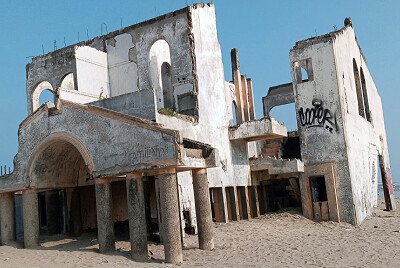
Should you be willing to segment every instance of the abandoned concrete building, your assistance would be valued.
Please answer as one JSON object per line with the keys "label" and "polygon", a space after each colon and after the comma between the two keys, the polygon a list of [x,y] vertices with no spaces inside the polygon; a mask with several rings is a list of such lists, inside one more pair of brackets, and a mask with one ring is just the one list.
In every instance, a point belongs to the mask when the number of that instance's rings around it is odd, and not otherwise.
{"label": "abandoned concrete building", "polygon": [[[255,118],[252,80],[241,74],[237,49],[231,51],[232,82],[225,81],[221,51],[217,35],[214,4],[196,4],[177,11],[36,57],[26,67],[28,116],[20,125],[18,133],[19,148],[14,160],[14,172],[0,177],[1,240],[3,245],[22,236],[26,247],[39,245],[40,234],[68,233],[77,237],[85,230],[97,228],[100,253],[115,250],[115,233],[123,222],[129,227],[132,259],[142,261],[148,259],[147,240],[156,237],[164,244],[166,262],[182,263],[182,237],[187,233],[198,234],[199,248],[213,250],[213,222],[239,221],[292,206],[301,207],[305,217],[316,220],[344,221],[356,225],[360,224],[377,204],[378,171],[382,174],[387,210],[395,209],[386,135],[381,101],[356,38],[351,21],[346,19],[344,29],[297,42],[290,52],[292,82],[270,88],[263,100],[264,118]],[[298,131],[288,132],[285,126],[269,115],[272,107],[295,102]],[[54,94],[54,101],[40,105],[39,97],[45,89]]]}

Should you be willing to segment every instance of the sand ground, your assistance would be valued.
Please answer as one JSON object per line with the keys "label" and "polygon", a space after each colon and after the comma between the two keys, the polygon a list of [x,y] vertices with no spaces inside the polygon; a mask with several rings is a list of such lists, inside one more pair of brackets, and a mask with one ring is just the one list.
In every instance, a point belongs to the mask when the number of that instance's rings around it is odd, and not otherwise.
{"label": "sand ground", "polygon": [[[385,206],[380,198],[379,205],[373,215],[364,221],[361,226],[355,228],[349,224],[328,222],[317,223],[306,219],[299,214],[300,210],[293,210],[281,213],[264,215],[260,218],[229,223],[215,223],[215,243],[216,249],[212,251],[202,251],[197,248],[197,236],[190,236],[184,239],[185,247],[183,251],[184,259],[182,266],[189,267],[199,266],[210,267],[400,267],[400,211],[386,212],[381,209]],[[163,246],[159,244],[149,243],[149,254],[151,258],[148,263],[141,263],[133,262],[129,256],[130,245],[128,241],[119,241],[115,244],[118,250],[114,253],[105,255],[97,253],[98,246],[95,232],[86,233],[77,239],[64,236],[41,237],[42,246],[34,249],[23,249],[20,241],[0,248],[0,267],[152,267],[175,266],[170,264],[163,263]],[[396,201],[400,206],[400,197]]]}

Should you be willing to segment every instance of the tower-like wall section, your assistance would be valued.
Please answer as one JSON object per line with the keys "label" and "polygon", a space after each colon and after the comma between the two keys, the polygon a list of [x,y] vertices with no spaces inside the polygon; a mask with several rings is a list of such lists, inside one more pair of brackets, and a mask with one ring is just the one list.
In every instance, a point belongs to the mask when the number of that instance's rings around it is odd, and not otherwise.
{"label": "tower-like wall section", "polygon": [[[300,139],[301,151],[301,155],[305,165],[312,165],[326,163],[334,163],[339,211],[341,221],[354,223],[352,192],[348,166],[342,115],[342,111],[337,83],[334,53],[331,38],[323,36],[298,42],[294,48],[290,51],[290,59],[292,71],[292,77],[296,107],[296,114]],[[304,77],[306,72],[308,77]]]}

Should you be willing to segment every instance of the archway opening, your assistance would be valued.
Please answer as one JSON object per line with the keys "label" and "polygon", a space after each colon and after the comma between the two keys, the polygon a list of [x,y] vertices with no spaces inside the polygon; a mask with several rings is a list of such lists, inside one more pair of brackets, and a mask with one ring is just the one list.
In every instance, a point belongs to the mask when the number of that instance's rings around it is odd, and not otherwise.
{"label": "archway opening", "polygon": [[38,190],[39,213],[40,233],[50,235],[64,233],[68,233],[73,236],[79,236],[85,230],[92,229],[97,227],[97,220],[94,183],[91,179],[89,169],[83,157],[80,152],[74,145],[67,141],[63,140],[53,140],[44,144],[33,154],[28,171],[28,175],[30,179],[31,187]]}
{"label": "archway opening", "polygon": [[52,91],[48,90],[45,90],[40,94],[39,99],[39,107],[45,103],[47,102],[51,102],[54,103],[54,95]]}
{"label": "archway opening", "polygon": [[[55,102],[54,99],[54,90],[51,84],[47,81],[42,81],[36,85],[32,92],[31,98],[32,109],[31,111],[32,113],[38,109],[44,102],[49,101]],[[43,91],[46,91],[43,96],[41,96]]]}

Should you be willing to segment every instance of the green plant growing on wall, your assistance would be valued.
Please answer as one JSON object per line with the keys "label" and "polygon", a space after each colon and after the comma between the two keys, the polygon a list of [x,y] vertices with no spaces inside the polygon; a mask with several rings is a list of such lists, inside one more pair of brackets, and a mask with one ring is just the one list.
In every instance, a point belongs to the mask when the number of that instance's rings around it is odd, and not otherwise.
{"label": "green plant growing on wall", "polygon": [[108,98],[108,96],[107,95],[103,96],[104,90],[102,87],[101,90],[99,97],[99,100],[102,100]]}
{"label": "green plant growing on wall", "polygon": [[173,110],[169,108],[160,108],[159,110],[158,108],[158,113],[166,115],[171,116],[174,114],[174,110]]}

